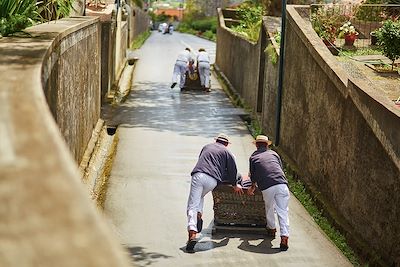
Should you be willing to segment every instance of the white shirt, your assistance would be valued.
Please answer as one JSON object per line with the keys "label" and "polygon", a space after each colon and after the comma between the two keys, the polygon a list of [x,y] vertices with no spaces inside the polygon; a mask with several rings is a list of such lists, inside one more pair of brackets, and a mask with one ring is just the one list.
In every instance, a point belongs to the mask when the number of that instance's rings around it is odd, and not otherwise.
{"label": "white shirt", "polygon": [[210,63],[210,61],[208,53],[204,51],[200,51],[202,52],[199,52],[197,58],[197,62],[205,62]]}
{"label": "white shirt", "polygon": [[182,61],[188,63],[191,59],[192,61],[192,58],[191,53],[187,50],[186,50],[182,51],[182,52],[178,54],[177,61]]}

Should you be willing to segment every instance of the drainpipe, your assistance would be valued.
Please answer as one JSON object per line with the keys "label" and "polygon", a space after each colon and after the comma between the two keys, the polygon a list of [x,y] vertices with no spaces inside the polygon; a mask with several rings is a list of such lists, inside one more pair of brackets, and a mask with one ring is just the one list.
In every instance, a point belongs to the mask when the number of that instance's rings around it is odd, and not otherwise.
{"label": "drainpipe", "polygon": [[282,6],[281,29],[281,38],[280,42],[279,63],[278,85],[277,100],[276,102],[277,104],[275,124],[275,146],[279,146],[280,138],[280,129],[282,98],[282,91],[284,72],[284,54],[285,36],[286,14],[286,0],[282,0]]}

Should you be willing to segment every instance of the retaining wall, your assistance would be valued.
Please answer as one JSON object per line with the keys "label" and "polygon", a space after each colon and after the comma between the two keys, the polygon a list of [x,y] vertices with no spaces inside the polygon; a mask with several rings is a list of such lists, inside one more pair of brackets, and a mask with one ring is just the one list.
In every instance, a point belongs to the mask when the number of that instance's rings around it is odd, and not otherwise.
{"label": "retaining wall", "polygon": [[382,97],[377,90],[360,81],[348,77],[308,23],[301,18],[294,7],[288,7],[288,13],[285,52],[285,69],[282,104],[281,139],[280,148],[295,164],[304,181],[321,194],[321,199],[355,240],[361,241],[358,245],[373,253],[377,252],[386,264],[400,264],[400,249],[393,246],[393,240],[400,240],[400,167],[400,110],[396,110],[392,102]]}
{"label": "retaining wall", "polygon": [[216,60],[215,64],[219,70],[229,81],[232,85],[234,90],[244,99],[245,103],[255,111],[257,110],[258,83],[259,84],[258,78],[260,59],[260,43],[252,43],[235,33],[225,26],[225,19],[220,8],[218,10],[218,19],[219,21],[217,29]]}
{"label": "retaining wall", "polygon": [[132,19],[131,30],[130,28],[129,44],[137,37],[142,33],[148,31],[150,27],[150,18],[148,13],[137,7],[134,7],[133,10],[134,11]]}
{"label": "retaining wall", "polygon": [[[0,39],[0,172],[0,200],[2,204],[0,211],[0,266],[19,267],[36,265],[45,267],[49,266],[131,266],[126,253],[112,234],[106,224],[96,210],[81,182],[76,163],[82,141],[74,140],[73,132],[85,136],[91,125],[98,115],[99,92],[98,45],[98,20],[91,18],[70,18],[40,25],[26,29],[33,36],[29,38],[6,37]],[[60,127],[65,127],[61,132],[56,123],[55,118],[61,123]],[[83,85],[80,79],[85,79],[88,85]],[[70,148],[75,145],[76,147],[71,155]],[[81,67],[77,62],[81,62],[86,68]],[[61,109],[66,115],[61,114]]]}
{"label": "retaining wall", "polygon": [[264,72],[263,93],[263,97],[261,105],[261,126],[264,132],[273,140],[275,140],[276,119],[276,115],[277,109],[276,109],[278,81],[279,67],[279,44],[276,43],[273,34],[266,30],[270,27],[271,21],[266,17],[263,22],[263,31],[265,31],[265,36],[267,37],[266,44],[267,50],[260,52],[265,54],[264,60]]}
{"label": "retaining wall", "polygon": [[[48,104],[58,126],[65,140],[77,163],[80,163],[88,142],[91,137],[94,128],[100,116],[100,36],[99,23],[96,22],[81,28],[57,41],[52,43],[44,56],[42,72],[42,80],[44,91]],[[43,24],[35,28],[35,30],[47,29],[47,25]],[[84,21],[84,19],[75,18],[68,21]]]}
{"label": "retaining wall", "polygon": [[[290,165],[324,205],[326,210],[348,234],[349,241],[369,260],[371,265],[395,266],[400,265],[400,247],[393,245],[400,237],[400,149],[400,110],[394,106],[393,102],[382,96],[378,90],[360,80],[349,78],[323,43],[313,30],[310,23],[301,18],[296,9],[301,7],[288,6],[287,12],[281,122],[280,141],[278,149],[286,162]],[[254,106],[254,98],[248,97],[257,93],[256,86],[245,85],[244,81],[258,80],[259,74],[248,68],[248,62],[258,61],[247,57],[257,57],[257,53],[251,54],[238,37],[224,28],[223,19],[220,18],[220,25],[218,33],[218,45],[224,49],[217,49],[217,65],[239,93],[246,100],[248,105]],[[266,55],[265,64],[262,112],[262,120],[263,132],[275,138],[277,79],[278,65],[272,64],[270,58]],[[248,93],[245,89],[251,89],[254,93]]]}

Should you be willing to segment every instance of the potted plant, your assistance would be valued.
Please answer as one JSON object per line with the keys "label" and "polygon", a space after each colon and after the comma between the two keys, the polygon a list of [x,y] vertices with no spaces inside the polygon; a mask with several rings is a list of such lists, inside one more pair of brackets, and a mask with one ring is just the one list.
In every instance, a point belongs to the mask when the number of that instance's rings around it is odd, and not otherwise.
{"label": "potted plant", "polygon": [[353,46],[356,39],[358,35],[359,34],[351,23],[350,21],[346,21],[339,29],[340,30],[339,34],[339,37],[344,37],[345,41],[345,45],[349,46]]}
{"label": "potted plant", "polygon": [[395,60],[400,58],[400,21],[395,22],[391,20],[385,20],[381,28],[376,31],[376,33],[378,40],[378,45],[382,47],[383,54],[387,57],[392,61],[391,69],[393,72],[395,65]]}

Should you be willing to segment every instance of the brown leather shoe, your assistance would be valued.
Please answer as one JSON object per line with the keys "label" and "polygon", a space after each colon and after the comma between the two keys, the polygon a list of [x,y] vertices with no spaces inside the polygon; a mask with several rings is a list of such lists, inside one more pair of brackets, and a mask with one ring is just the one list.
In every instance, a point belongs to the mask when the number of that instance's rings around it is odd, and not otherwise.
{"label": "brown leather shoe", "polygon": [[189,235],[186,247],[186,251],[190,253],[194,253],[194,247],[197,242],[196,240],[196,236],[197,232],[193,230],[189,230],[188,235]]}
{"label": "brown leather shoe", "polygon": [[266,229],[267,231],[267,236],[270,237],[275,238],[276,232],[276,228],[271,229],[267,227]]}
{"label": "brown leather shoe", "polygon": [[283,251],[287,251],[289,247],[288,246],[288,237],[286,236],[281,236],[280,250]]}

